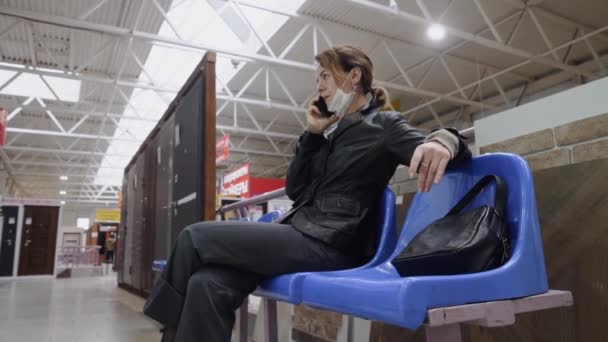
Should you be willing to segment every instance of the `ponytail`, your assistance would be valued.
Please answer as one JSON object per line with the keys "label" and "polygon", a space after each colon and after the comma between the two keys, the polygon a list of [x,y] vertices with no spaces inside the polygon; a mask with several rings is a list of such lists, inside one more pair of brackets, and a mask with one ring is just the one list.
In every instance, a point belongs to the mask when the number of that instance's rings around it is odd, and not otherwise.
{"label": "ponytail", "polygon": [[371,93],[373,97],[370,107],[375,108],[373,109],[379,108],[381,109],[385,107],[390,101],[389,96],[387,90],[381,87],[376,87],[378,88],[371,88]]}

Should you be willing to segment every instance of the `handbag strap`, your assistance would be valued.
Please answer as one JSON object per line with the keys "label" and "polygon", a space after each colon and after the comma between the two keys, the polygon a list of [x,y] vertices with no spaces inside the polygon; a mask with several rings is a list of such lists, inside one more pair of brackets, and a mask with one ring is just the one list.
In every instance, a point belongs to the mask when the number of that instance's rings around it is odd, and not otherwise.
{"label": "handbag strap", "polygon": [[506,199],[506,188],[503,180],[499,176],[495,175],[487,175],[480,179],[475,185],[450,211],[446,216],[449,215],[457,214],[473,200],[493,179],[496,183],[495,204],[494,206],[496,210],[500,215],[504,217],[504,210]]}

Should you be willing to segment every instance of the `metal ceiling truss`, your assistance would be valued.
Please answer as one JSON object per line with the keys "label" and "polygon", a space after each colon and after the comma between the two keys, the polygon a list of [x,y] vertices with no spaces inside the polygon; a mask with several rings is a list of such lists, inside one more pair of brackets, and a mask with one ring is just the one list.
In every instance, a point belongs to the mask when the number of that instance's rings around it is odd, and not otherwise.
{"label": "metal ceiling truss", "polygon": [[[219,117],[232,102],[233,112],[233,126],[217,125],[218,131],[245,134],[243,142],[230,151],[244,154],[248,157],[256,154],[283,159],[282,164],[261,174],[271,173],[286,166],[290,144],[281,148],[275,138],[294,142],[298,135],[272,131],[272,127],[279,118],[278,112],[269,123],[260,123],[251,112],[249,105],[289,112],[301,128],[305,127],[303,114],[310,97],[299,103],[275,70],[275,65],[298,70],[312,71],[316,66],[285,58],[307,31],[312,30],[312,48],[317,54],[319,34],[330,47],[333,41],[322,26],[335,23],[258,5],[254,1],[230,0],[220,11],[230,5],[245,22],[269,55],[250,53],[197,43],[184,40],[157,1],[153,0],[153,4],[169,25],[177,38],[167,37],[136,30],[143,5],[139,8],[134,25],[130,29],[83,21],[107,1],[102,0],[93,4],[76,19],[0,6],[0,13],[16,19],[0,30],[0,40],[17,25],[25,24],[32,65],[24,68],[1,65],[0,69],[17,72],[0,87],[0,92],[23,73],[37,74],[58,102],[59,97],[43,76],[59,77],[112,85],[113,89],[110,100],[100,112],[95,105],[91,111],[48,105],[40,98],[27,98],[9,114],[9,121],[23,110],[42,110],[55,126],[58,131],[9,127],[7,132],[79,139],[93,139],[97,142],[115,140],[141,143],[128,131],[121,132],[120,137],[103,136],[102,132],[108,118],[118,128],[117,120],[123,118],[132,120],[156,122],[156,118],[146,118],[138,113],[121,87],[153,90],[166,104],[166,93],[176,93],[178,89],[170,89],[158,85],[131,47],[134,40],[150,43],[161,43],[165,46],[202,51],[213,50],[226,57],[235,57],[242,61],[258,63],[262,65],[236,94],[219,78],[217,99],[225,101],[216,113]],[[497,79],[500,75],[507,74],[529,83],[529,78],[514,71],[519,67],[532,62],[541,64],[573,74],[593,79],[597,76],[567,64],[558,58],[557,51],[583,40],[602,72],[606,73],[605,66],[588,38],[597,35],[605,39],[606,27],[597,29],[574,22],[537,7],[524,5],[515,0],[502,0],[513,4],[519,10],[493,24],[479,0],[474,0],[475,5],[487,26],[481,32],[471,33],[446,26],[447,33],[463,40],[457,44],[440,52],[409,42],[373,33],[395,65],[400,74],[388,80],[374,80],[377,85],[412,94],[428,100],[407,111],[411,120],[418,109],[428,108],[439,125],[444,125],[432,105],[440,101],[452,103],[459,108],[470,106],[484,110],[495,106],[474,99],[481,83],[490,79],[505,103],[509,105],[513,103]],[[91,55],[86,64],[75,66],[71,48],[68,69],[58,73],[38,68],[34,48],[33,21],[69,28],[71,38],[75,30],[84,30],[113,36]],[[299,19],[304,25],[282,51],[273,51],[251,24],[240,6],[247,6]],[[524,61],[505,69],[450,54],[453,50],[467,43],[473,43],[525,59]],[[527,13],[532,19],[548,50],[536,55],[509,45],[517,33],[522,19]],[[398,17],[415,23],[427,25],[434,21],[423,0],[416,1],[424,17],[400,10],[394,1],[388,6],[365,0],[341,0],[363,8]],[[535,12],[553,20],[565,22],[587,32],[567,43],[554,48]],[[127,51],[118,71],[113,77],[90,72],[86,69],[111,46],[124,45]],[[18,161],[23,152],[36,152],[53,153],[58,160],[62,160],[59,154],[105,156],[104,152],[74,151],[70,148],[46,149],[23,146],[12,146],[10,141],[6,149],[21,152],[13,161],[14,165],[67,166],[63,163],[35,162]],[[446,57],[478,65],[493,73],[467,85],[462,86],[452,71]],[[438,61],[457,89],[446,94],[420,89],[428,72]],[[407,69],[401,67],[389,43],[405,44],[426,50],[431,56]],[[274,152],[248,150],[240,148],[251,135],[265,138]],[[145,83],[122,76],[128,58],[132,58],[149,81]],[[244,96],[250,85],[263,73],[265,84],[265,98],[248,97]],[[76,132],[88,118],[103,118],[97,134],[85,134]],[[110,112],[117,94],[136,115],[125,115]],[[57,113],[82,116],[70,129],[63,126],[57,118]],[[270,77],[276,81],[287,101],[278,101],[270,98]],[[496,27],[516,17],[517,22],[509,37],[502,37]],[[407,74],[421,67],[429,67],[420,82],[414,85]],[[239,105],[255,128],[239,127],[237,109]],[[101,164],[71,164],[76,168],[100,168]],[[491,31],[494,40],[483,38],[480,33]],[[445,15],[451,5],[451,0],[438,19]],[[465,90],[476,87],[471,96],[467,96]],[[406,85],[394,82],[402,77]],[[35,100],[41,107],[32,105]],[[7,156],[4,163],[11,163]],[[78,177],[92,177],[87,174]],[[125,134],[131,138],[122,138]]]}
{"label": "metal ceiling truss", "polygon": [[[106,25],[92,23],[71,18],[50,15],[6,7],[0,7],[0,13],[23,18],[37,22],[42,22],[75,29],[81,29],[127,38],[131,41],[134,39],[146,42],[162,42],[169,46],[186,47],[204,51],[212,50],[224,55],[241,58],[247,61],[254,61],[269,65],[278,65],[303,70],[311,71],[315,68],[313,64],[308,64],[284,58],[286,54],[294,45],[289,46],[278,57],[244,52],[203,44],[190,42],[180,39],[165,37],[140,31]],[[113,83],[122,86],[141,88],[162,91],[177,92],[177,89],[166,89],[139,82],[113,80],[107,77],[96,77],[64,74],[65,77],[103,83]],[[393,82],[382,81],[382,86],[407,92],[420,96],[431,97],[440,97],[444,100],[458,103],[462,103],[462,99],[448,96],[430,91],[408,87]],[[315,19],[305,18],[316,26],[315,32],[321,32],[329,44],[331,41]],[[315,43],[318,43],[315,34],[313,38]],[[234,5],[243,1],[232,1]],[[298,38],[303,34],[298,34],[293,38]],[[267,107],[267,102],[259,104]],[[318,50],[317,44],[312,49]],[[480,105],[473,103],[463,103],[473,105]],[[58,74],[50,73],[56,76]]]}
{"label": "metal ceiling truss", "polygon": [[[287,15],[308,21],[308,22],[298,34],[292,39],[292,43],[279,55],[279,59],[285,56],[286,54],[294,45],[308,28],[312,25],[314,26],[314,38],[315,42],[314,49],[317,50],[316,41],[316,32],[319,31],[329,44],[331,41],[325,32],[318,24],[318,20],[309,18],[305,16],[291,14],[283,11],[272,9],[267,9],[247,1],[237,1],[233,0],[229,3],[237,9],[240,5],[244,5],[266,10],[274,13],[278,13],[283,15]],[[277,103],[270,103],[270,101],[265,101],[247,99],[238,97],[238,99],[231,96],[224,97],[219,94],[218,99],[224,99],[228,101],[237,101],[257,105],[274,107],[280,109],[292,109],[296,111],[303,111],[299,108],[289,108]],[[161,39],[163,37],[151,37],[145,34],[139,35],[135,34],[137,31],[130,35],[124,31],[109,30],[113,27],[106,27],[102,25],[101,27],[93,27],[92,29],[120,36],[126,36],[132,38],[138,38],[145,40],[150,40],[154,41],[155,38]],[[305,67],[300,64],[288,63],[288,60],[281,61],[273,60],[268,60],[268,56],[258,55],[257,54],[249,55],[236,54],[237,56],[244,57],[272,64],[273,63],[306,69],[311,69],[311,66]],[[463,42],[471,41],[492,48],[496,48],[493,44],[486,39],[477,39],[480,34],[474,34],[472,38],[465,32],[454,29],[449,29],[448,32],[460,37],[464,38]],[[427,14],[427,18],[418,17],[402,11],[395,11],[394,7],[389,9],[398,14],[406,19],[413,20],[417,22],[424,20],[428,22],[432,21],[424,5],[424,1],[417,1],[423,12]],[[516,49],[509,48],[507,44],[503,47],[497,47],[498,50],[516,55],[524,55],[528,57],[532,60],[534,56]],[[61,25],[67,25],[59,19],[65,19],[76,27],[89,28],[86,22],[70,22],[71,18],[55,18],[55,21],[50,22]],[[478,1],[476,4],[481,14],[491,30],[497,34],[497,31],[494,26],[485,13],[481,5]],[[353,1],[356,5],[365,6],[378,10],[387,10],[385,5],[383,9],[381,5],[370,4],[368,1]],[[172,41],[166,42],[170,45],[172,44],[177,46],[184,45],[192,45],[182,40]],[[442,94],[423,93],[423,94],[417,91],[414,93],[421,96],[430,97],[437,96]],[[559,65],[558,67],[571,72],[575,72],[575,69],[567,65]],[[266,45],[265,47],[275,59],[276,54]],[[442,96],[441,99],[446,100],[454,100],[456,99],[449,96]],[[381,85],[391,88],[391,82],[382,82]],[[34,17],[33,20],[42,20],[36,16],[36,13],[29,13],[29,15]],[[229,55],[236,55],[231,51],[222,51]],[[398,85],[394,88],[402,90],[409,91]],[[497,42],[504,44],[502,38],[497,38]],[[594,75],[586,74],[589,77],[595,77]],[[203,49],[205,47],[198,46],[198,48]],[[576,71],[579,74],[585,74],[578,71]],[[444,14],[447,12],[447,8],[445,9]],[[528,10],[525,7],[522,11]],[[164,89],[157,89],[156,90],[161,91]],[[118,80],[114,83],[119,84]],[[243,15],[242,11],[238,11]],[[443,52],[441,53],[445,54],[448,52]],[[265,73],[269,73],[267,69]],[[548,62],[544,61],[546,65]],[[133,84],[126,84],[136,86]],[[542,58],[540,62],[543,62]],[[294,101],[292,100],[292,106]],[[260,36],[256,33],[258,37]]]}
{"label": "metal ceiling truss", "polygon": [[[529,59],[528,59],[497,72],[495,72],[487,76],[455,90],[448,93],[450,95],[454,95],[458,93],[462,90],[465,90],[492,79],[504,74],[512,70],[517,69],[534,61]],[[608,25],[596,30],[596,31],[588,33],[563,44],[562,44],[540,54],[540,55],[545,56],[559,50],[566,48],[579,42],[587,39],[592,36],[598,35],[600,33],[608,31]],[[433,99],[419,106],[410,109],[404,112],[405,115],[414,112],[431,104],[435,103],[439,101],[438,99]],[[594,76],[595,79],[598,76]]]}
{"label": "metal ceiling truss", "polygon": [[[493,40],[468,32],[455,28],[444,25],[446,32],[450,35],[481,46],[489,48],[517,57],[525,59],[554,68],[560,69],[573,74],[587,77],[595,80],[597,76],[578,69],[570,65],[563,64],[559,61],[555,61],[545,57],[545,54],[534,54],[527,51],[509,46],[504,43],[499,36],[499,40]],[[428,26],[435,23],[432,19],[421,17],[415,14],[367,0],[341,0],[363,8],[388,15],[395,16],[410,22]],[[481,14],[487,18],[486,23],[492,32],[497,32],[494,26],[485,13],[479,2],[477,2],[478,8]],[[419,5],[424,4],[424,1],[417,1]]]}

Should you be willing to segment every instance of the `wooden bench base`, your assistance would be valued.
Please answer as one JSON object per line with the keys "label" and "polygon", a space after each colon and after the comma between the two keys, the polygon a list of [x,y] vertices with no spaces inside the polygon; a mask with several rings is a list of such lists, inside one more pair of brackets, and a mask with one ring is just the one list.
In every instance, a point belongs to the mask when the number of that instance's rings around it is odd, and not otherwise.
{"label": "wooden bench base", "polygon": [[[428,310],[425,324],[426,342],[461,342],[461,324],[469,324],[487,327],[497,327],[515,324],[515,314],[536,311],[573,305],[573,295],[567,291],[550,290],[546,293],[533,296],[509,300],[497,301],[438,308]],[[264,335],[266,342],[277,342],[277,301],[263,298],[265,327]],[[247,342],[247,321],[246,317],[248,304],[246,300],[240,310],[238,330],[239,342]],[[347,342],[353,342],[357,339],[352,333],[348,333],[346,338]],[[345,327],[348,332],[352,332],[352,320],[347,320],[349,326]],[[369,337],[363,340],[369,341]]]}

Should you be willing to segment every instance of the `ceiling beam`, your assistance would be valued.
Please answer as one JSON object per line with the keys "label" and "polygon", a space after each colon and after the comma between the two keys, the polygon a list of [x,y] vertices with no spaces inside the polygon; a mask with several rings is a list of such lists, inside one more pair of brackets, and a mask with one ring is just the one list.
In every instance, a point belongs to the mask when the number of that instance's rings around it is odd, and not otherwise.
{"label": "ceiling beam", "polygon": [[[115,137],[90,134],[70,133],[65,133],[57,131],[43,130],[10,127],[6,128],[6,132],[11,133],[28,134],[46,136],[51,136],[80,139],[88,139],[112,141],[121,141],[141,144],[143,141],[134,139],[120,138]],[[233,133],[239,133],[252,135],[265,136],[290,140],[297,140],[300,135],[268,131],[239,127],[219,125],[215,126],[218,130],[222,130]]]}
{"label": "ceiling beam", "polygon": [[[446,32],[451,35],[458,38],[517,57],[525,59],[530,61],[566,71],[574,75],[584,76],[590,79],[597,79],[596,75],[580,70],[575,67],[561,63],[545,57],[544,54],[536,54],[509,46],[499,42],[492,40],[455,28],[444,25]],[[342,0],[358,7],[371,10],[394,17],[398,17],[411,22],[424,25],[429,25],[434,24],[434,22],[418,15],[400,10],[395,11],[394,9],[388,6],[367,0]]]}
{"label": "ceiling beam", "polygon": [[[10,151],[20,151],[40,153],[51,154],[51,153],[66,154],[89,156],[126,158],[131,159],[133,155],[118,154],[92,151],[76,150],[68,150],[45,148],[25,146],[4,146],[3,149]],[[260,155],[275,157],[287,157],[289,158],[293,156],[292,154],[271,152],[240,148],[230,148],[230,153],[236,153]]]}
{"label": "ceiling beam", "polygon": [[[223,48],[219,46],[189,42],[184,40],[162,36],[155,34],[119,27],[83,21],[71,18],[13,8],[5,6],[0,6],[0,14],[26,19],[31,21],[61,26],[68,28],[77,29],[150,42],[160,42],[178,47],[186,47],[206,51],[211,50],[223,55],[238,57],[257,62],[313,72],[316,68],[314,64],[309,64],[277,57],[267,56],[255,53],[247,53],[239,50]],[[463,99],[425,90],[405,86],[390,82],[382,81],[382,86],[407,92],[417,96],[441,98],[443,100],[457,103],[481,106],[479,102],[469,103],[463,103]],[[86,77],[89,81],[132,87],[138,87],[162,91],[167,91],[167,89],[161,90],[156,86],[136,84],[108,78],[94,77],[96,78]],[[76,77],[76,75],[51,73],[55,76],[63,75],[67,77]],[[177,90],[170,90],[170,92],[177,92]]]}
{"label": "ceiling beam", "polygon": [[[496,72],[462,87],[461,89],[457,89],[447,94],[455,94],[463,90],[473,87],[486,81],[490,81],[491,79],[499,76],[509,71],[520,67],[532,62],[532,60],[525,60],[525,61],[518,63],[498,72]],[[546,55],[584,40],[594,35],[598,34],[602,32],[608,31],[608,25],[607,25],[597,30],[589,33],[588,33],[568,42],[553,48],[553,49],[543,52],[542,55]],[[438,99],[434,99],[427,102],[410,109],[409,109],[402,114],[406,115],[409,114],[425,107],[431,104],[438,102]]]}
{"label": "ceiling beam", "polygon": [[5,171],[12,180],[15,185],[19,191],[20,191],[25,195],[29,194],[27,193],[21,185],[21,182],[17,181],[17,174],[12,166],[9,158],[4,150],[0,148],[0,158],[2,162],[4,165],[4,169]]}
{"label": "ceiling beam", "polygon": [[[281,55],[285,54],[293,47],[290,45],[295,43],[310,25],[317,25],[321,23],[325,25],[333,25],[343,27],[345,26],[352,30],[363,32],[377,38],[396,42],[404,45],[407,47],[412,47],[424,50],[434,55],[428,58],[434,58],[439,54],[463,61],[476,66],[477,64],[495,70],[500,70],[499,67],[487,64],[480,61],[473,60],[466,57],[449,54],[452,48],[442,51],[437,51],[426,46],[402,39],[400,37],[390,36],[376,32],[368,31],[352,25],[340,24],[330,20],[311,16],[306,14],[296,13],[272,7],[265,4],[261,5],[256,0],[231,0],[245,6],[293,18],[303,22],[306,24],[299,33]],[[404,70],[409,73],[420,67],[428,61],[426,58],[425,60]],[[515,72],[509,74],[516,78],[524,80],[530,80],[529,76]],[[332,46],[333,44],[329,42],[323,30],[319,30],[326,39],[327,45]],[[486,28],[475,34],[479,35],[490,29]],[[502,20],[506,21],[510,20],[511,16]],[[498,21],[495,25],[501,24]],[[443,18],[442,14],[439,19]],[[390,79],[389,82],[395,81]]]}
{"label": "ceiling beam", "polygon": [[11,161],[11,164],[16,165],[40,166],[49,167],[54,167],[77,168],[88,168],[105,169],[109,169],[124,170],[124,167],[99,164],[91,163],[81,164],[83,163],[67,163],[69,162],[61,163],[41,162],[33,161]]}

